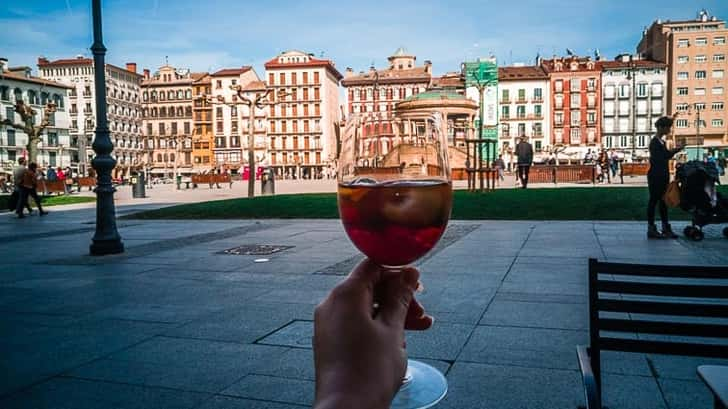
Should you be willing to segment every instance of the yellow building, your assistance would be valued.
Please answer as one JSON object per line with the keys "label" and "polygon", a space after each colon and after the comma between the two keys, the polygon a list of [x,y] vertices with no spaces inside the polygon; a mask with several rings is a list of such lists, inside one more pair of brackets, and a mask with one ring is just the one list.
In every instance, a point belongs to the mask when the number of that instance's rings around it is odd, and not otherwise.
{"label": "yellow building", "polygon": [[192,153],[193,171],[198,172],[203,172],[211,170],[216,166],[213,152],[214,142],[214,136],[212,130],[212,104],[205,98],[212,94],[211,85],[211,77],[208,73],[203,76],[192,83],[193,91],[193,135],[192,140],[193,146]]}

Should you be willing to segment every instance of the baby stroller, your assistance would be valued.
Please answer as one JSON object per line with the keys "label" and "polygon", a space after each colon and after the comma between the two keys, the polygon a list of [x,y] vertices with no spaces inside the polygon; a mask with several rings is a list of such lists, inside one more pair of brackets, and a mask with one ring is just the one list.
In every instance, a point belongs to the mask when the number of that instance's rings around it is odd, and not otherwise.
{"label": "baby stroller", "polygon": [[[692,224],[684,228],[684,236],[698,242],[704,238],[703,227],[709,224],[719,224],[728,223],[728,200],[716,191],[716,185],[720,183],[717,169],[713,166],[694,159],[677,167],[676,175],[681,187],[681,193],[680,208],[692,214]],[[728,239],[728,226],[721,232]]]}

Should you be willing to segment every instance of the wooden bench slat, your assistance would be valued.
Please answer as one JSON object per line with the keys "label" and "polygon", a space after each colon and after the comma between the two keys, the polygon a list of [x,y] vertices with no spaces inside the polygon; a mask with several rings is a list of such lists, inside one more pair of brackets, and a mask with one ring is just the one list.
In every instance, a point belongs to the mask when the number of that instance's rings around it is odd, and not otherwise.
{"label": "wooden bench slat", "polygon": [[728,305],[707,304],[699,303],[654,302],[646,301],[612,300],[598,299],[596,307],[599,311],[633,313],[639,313],[659,315],[687,316],[702,317],[711,317],[728,318]]}
{"label": "wooden bench slat", "polygon": [[680,323],[673,321],[660,321],[601,318],[598,321],[600,330],[618,332],[643,333],[688,336],[722,338],[728,338],[728,325],[692,323]]}
{"label": "wooden bench slat", "polygon": [[716,285],[697,285],[675,284],[649,283],[625,281],[609,281],[597,280],[597,291],[602,292],[628,294],[634,294],[658,296],[686,297],[701,298],[728,298],[728,286]]}
{"label": "wooden bench slat", "polygon": [[623,275],[634,276],[676,277],[687,278],[711,278],[724,279],[728,278],[728,267],[704,266],[697,267],[695,266],[685,266],[671,265],[667,266],[645,265],[641,265],[618,263],[600,263],[596,273],[601,274]]}
{"label": "wooden bench slat", "polygon": [[653,341],[629,339],[624,339],[608,337],[600,337],[599,342],[599,346],[601,350],[607,350],[629,352],[674,355],[697,356],[703,357],[728,358],[728,345],[721,345],[702,343],[672,342],[668,341]]}

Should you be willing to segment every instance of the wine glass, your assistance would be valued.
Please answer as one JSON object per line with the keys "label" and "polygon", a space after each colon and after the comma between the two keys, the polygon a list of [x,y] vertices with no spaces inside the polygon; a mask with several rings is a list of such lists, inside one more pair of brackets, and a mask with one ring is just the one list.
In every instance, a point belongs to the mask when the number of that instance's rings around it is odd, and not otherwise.
{"label": "wine glass", "polygon": [[[396,274],[401,272],[401,268],[419,259],[434,247],[446,229],[452,206],[452,188],[448,158],[446,133],[442,129],[442,118],[436,113],[434,116],[398,122],[353,117],[348,120],[343,133],[338,170],[338,204],[341,220],[347,234],[356,247],[371,260]],[[408,359],[408,369],[399,391],[393,401],[391,408],[421,409],[431,407],[441,400],[447,392],[447,380],[437,369],[418,361]]]}

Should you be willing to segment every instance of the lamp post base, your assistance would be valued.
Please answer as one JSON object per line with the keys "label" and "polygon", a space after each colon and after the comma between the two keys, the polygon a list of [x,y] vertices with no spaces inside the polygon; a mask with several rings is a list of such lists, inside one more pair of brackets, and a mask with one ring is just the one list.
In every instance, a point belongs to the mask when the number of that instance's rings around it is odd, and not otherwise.
{"label": "lamp post base", "polygon": [[115,254],[119,254],[124,252],[124,247],[123,243],[120,238],[109,240],[92,240],[92,243],[89,248],[91,256],[99,256]]}

